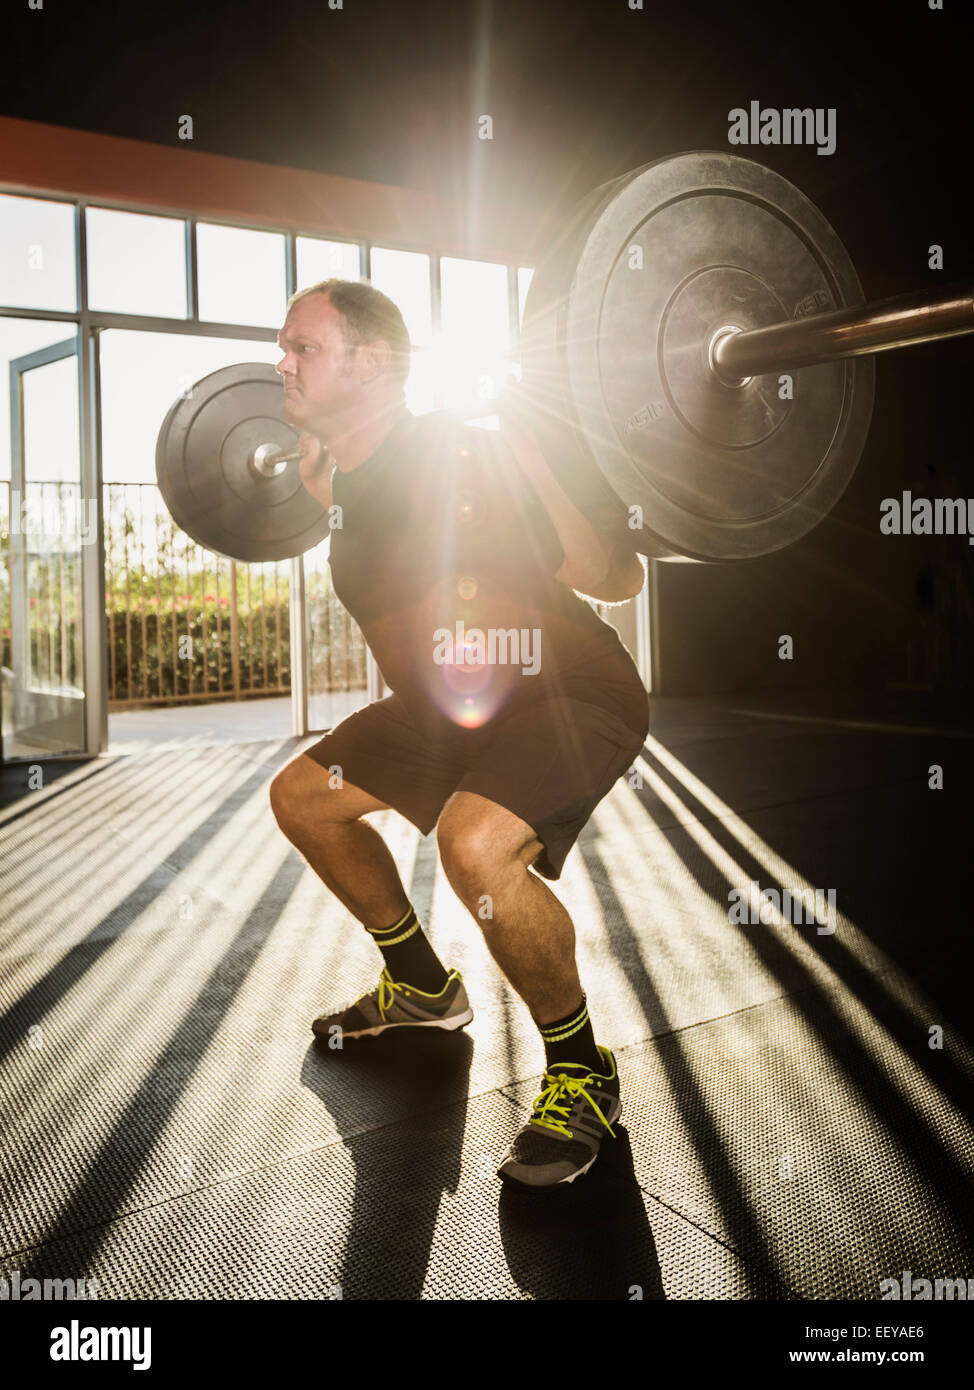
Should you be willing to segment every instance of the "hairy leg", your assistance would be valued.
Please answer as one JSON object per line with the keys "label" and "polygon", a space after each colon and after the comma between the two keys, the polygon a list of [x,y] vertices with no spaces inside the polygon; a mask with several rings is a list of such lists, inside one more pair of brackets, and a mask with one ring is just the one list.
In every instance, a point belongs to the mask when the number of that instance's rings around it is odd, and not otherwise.
{"label": "hairy leg", "polygon": [[446,803],[436,830],[444,869],[455,892],[480,925],[492,956],[540,1026],[561,1019],[578,1005],[583,994],[575,961],[575,932],[570,916],[545,883],[529,868],[543,847],[531,827],[504,808],[474,793],[458,792]]}
{"label": "hairy leg", "polygon": [[270,787],[271,807],[282,831],[327,886],[362,924],[375,931],[389,926],[406,912],[410,904],[390,851],[376,829],[360,819],[368,813],[388,809],[385,804],[346,781],[341,787],[331,787],[328,770],[302,754],[276,776]]}

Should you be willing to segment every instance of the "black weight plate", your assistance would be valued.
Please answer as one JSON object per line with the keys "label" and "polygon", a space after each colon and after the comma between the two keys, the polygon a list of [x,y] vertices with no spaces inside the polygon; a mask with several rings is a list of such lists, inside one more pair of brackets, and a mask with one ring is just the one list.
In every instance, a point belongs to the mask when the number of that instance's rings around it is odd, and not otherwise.
{"label": "black weight plate", "polygon": [[[758,163],[721,153],[692,153],[658,161],[609,186],[579,230],[574,247],[547,281],[547,324],[537,338],[542,350],[533,369],[535,382],[561,391],[562,414],[625,506],[639,505],[646,529],[638,544],[645,554],[717,561],[759,556],[782,548],[806,534],[833,507],[855,470],[869,428],[875,371],[870,358],[792,370],[794,400],[779,399],[777,372],[732,389],[718,382],[708,366],[707,349],[714,332],[725,325],[746,329],[861,302],[861,289],[851,262],[833,230],[800,190]],[[537,310],[529,295],[525,318]]]}
{"label": "black weight plate", "polygon": [[585,513],[597,508],[624,515],[622,504],[599,469],[577,424],[564,355],[563,329],[569,291],[585,238],[599,215],[629,178],[630,174],[597,187],[583,201],[554,238],[532,277],[524,309],[519,345],[522,370],[521,392],[530,412],[530,420],[548,464],[567,493]]}
{"label": "black weight plate", "polygon": [[156,446],[157,480],[164,500],[177,524],[206,549],[247,563],[288,559],[316,546],[328,533],[328,513],[301,485],[298,462],[290,462],[277,477],[264,477],[252,467],[253,450],[266,442],[285,452],[295,449],[298,436],[280,416],[283,393],[280,375],[267,363],[245,363],[221,369],[198,381],[187,398],[175,401],[162,424]]}

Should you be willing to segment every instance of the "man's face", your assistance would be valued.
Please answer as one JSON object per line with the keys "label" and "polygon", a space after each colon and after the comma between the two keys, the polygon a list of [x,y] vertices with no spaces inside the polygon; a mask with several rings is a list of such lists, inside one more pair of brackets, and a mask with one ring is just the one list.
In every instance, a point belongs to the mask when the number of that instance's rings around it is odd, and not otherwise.
{"label": "man's face", "polygon": [[301,299],[291,309],[277,338],[285,356],[275,365],[283,380],[286,393],[281,416],[296,429],[324,436],[340,424],[347,422],[364,403],[364,386],[373,377],[365,344],[347,349],[342,330],[342,318],[325,294],[314,294]]}

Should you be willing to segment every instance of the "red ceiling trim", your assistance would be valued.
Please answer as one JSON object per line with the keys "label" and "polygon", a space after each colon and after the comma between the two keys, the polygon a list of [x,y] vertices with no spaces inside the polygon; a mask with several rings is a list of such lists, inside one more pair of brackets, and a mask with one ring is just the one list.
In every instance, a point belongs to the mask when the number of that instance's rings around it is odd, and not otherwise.
{"label": "red ceiling trim", "polygon": [[533,227],[528,213],[492,207],[490,224],[471,230],[466,202],[411,189],[176,147],[0,116],[0,190],[76,197],[212,219],[245,222],[453,254],[512,262],[532,259]]}

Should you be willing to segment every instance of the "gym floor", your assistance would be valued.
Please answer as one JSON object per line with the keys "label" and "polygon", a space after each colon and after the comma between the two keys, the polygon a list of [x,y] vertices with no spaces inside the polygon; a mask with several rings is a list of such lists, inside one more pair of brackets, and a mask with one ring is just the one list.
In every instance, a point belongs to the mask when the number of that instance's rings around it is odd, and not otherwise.
{"label": "gym floor", "polygon": [[[97,1280],[101,1299],[556,1299],[879,1299],[882,1279],[971,1277],[972,1186],[971,906],[970,809],[974,735],[915,694],[769,702],[657,699],[639,787],[616,784],[573,851],[558,890],[576,919],[580,966],[599,1038],[617,1051],[624,1121],[589,1175],[567,1190],[528,1195],[501,1188],[493,1168],[538,1091],[542,1054],[526,1009],[506,985],[438,869],[434,843],[391,815],[379,820],[440,955],[463,970],[476,1018],[460,1035],[388,1036],[329,1053],[312,1046],[309,1019],[374,985],[379,961],[370,942],[282,839],[268,810],[268,781],[304,745],[289,738],[149,747],[139,740],[95,763],[64,765],[42,790],[26,791],[24,767],[3,769],[0,961],[0,1274]],[[762,887],[835,889],[834,933],[808,925],[733,925],[727,895],[754,880]],[[928,787],[930,765],[944,767],[944,790]]]}

